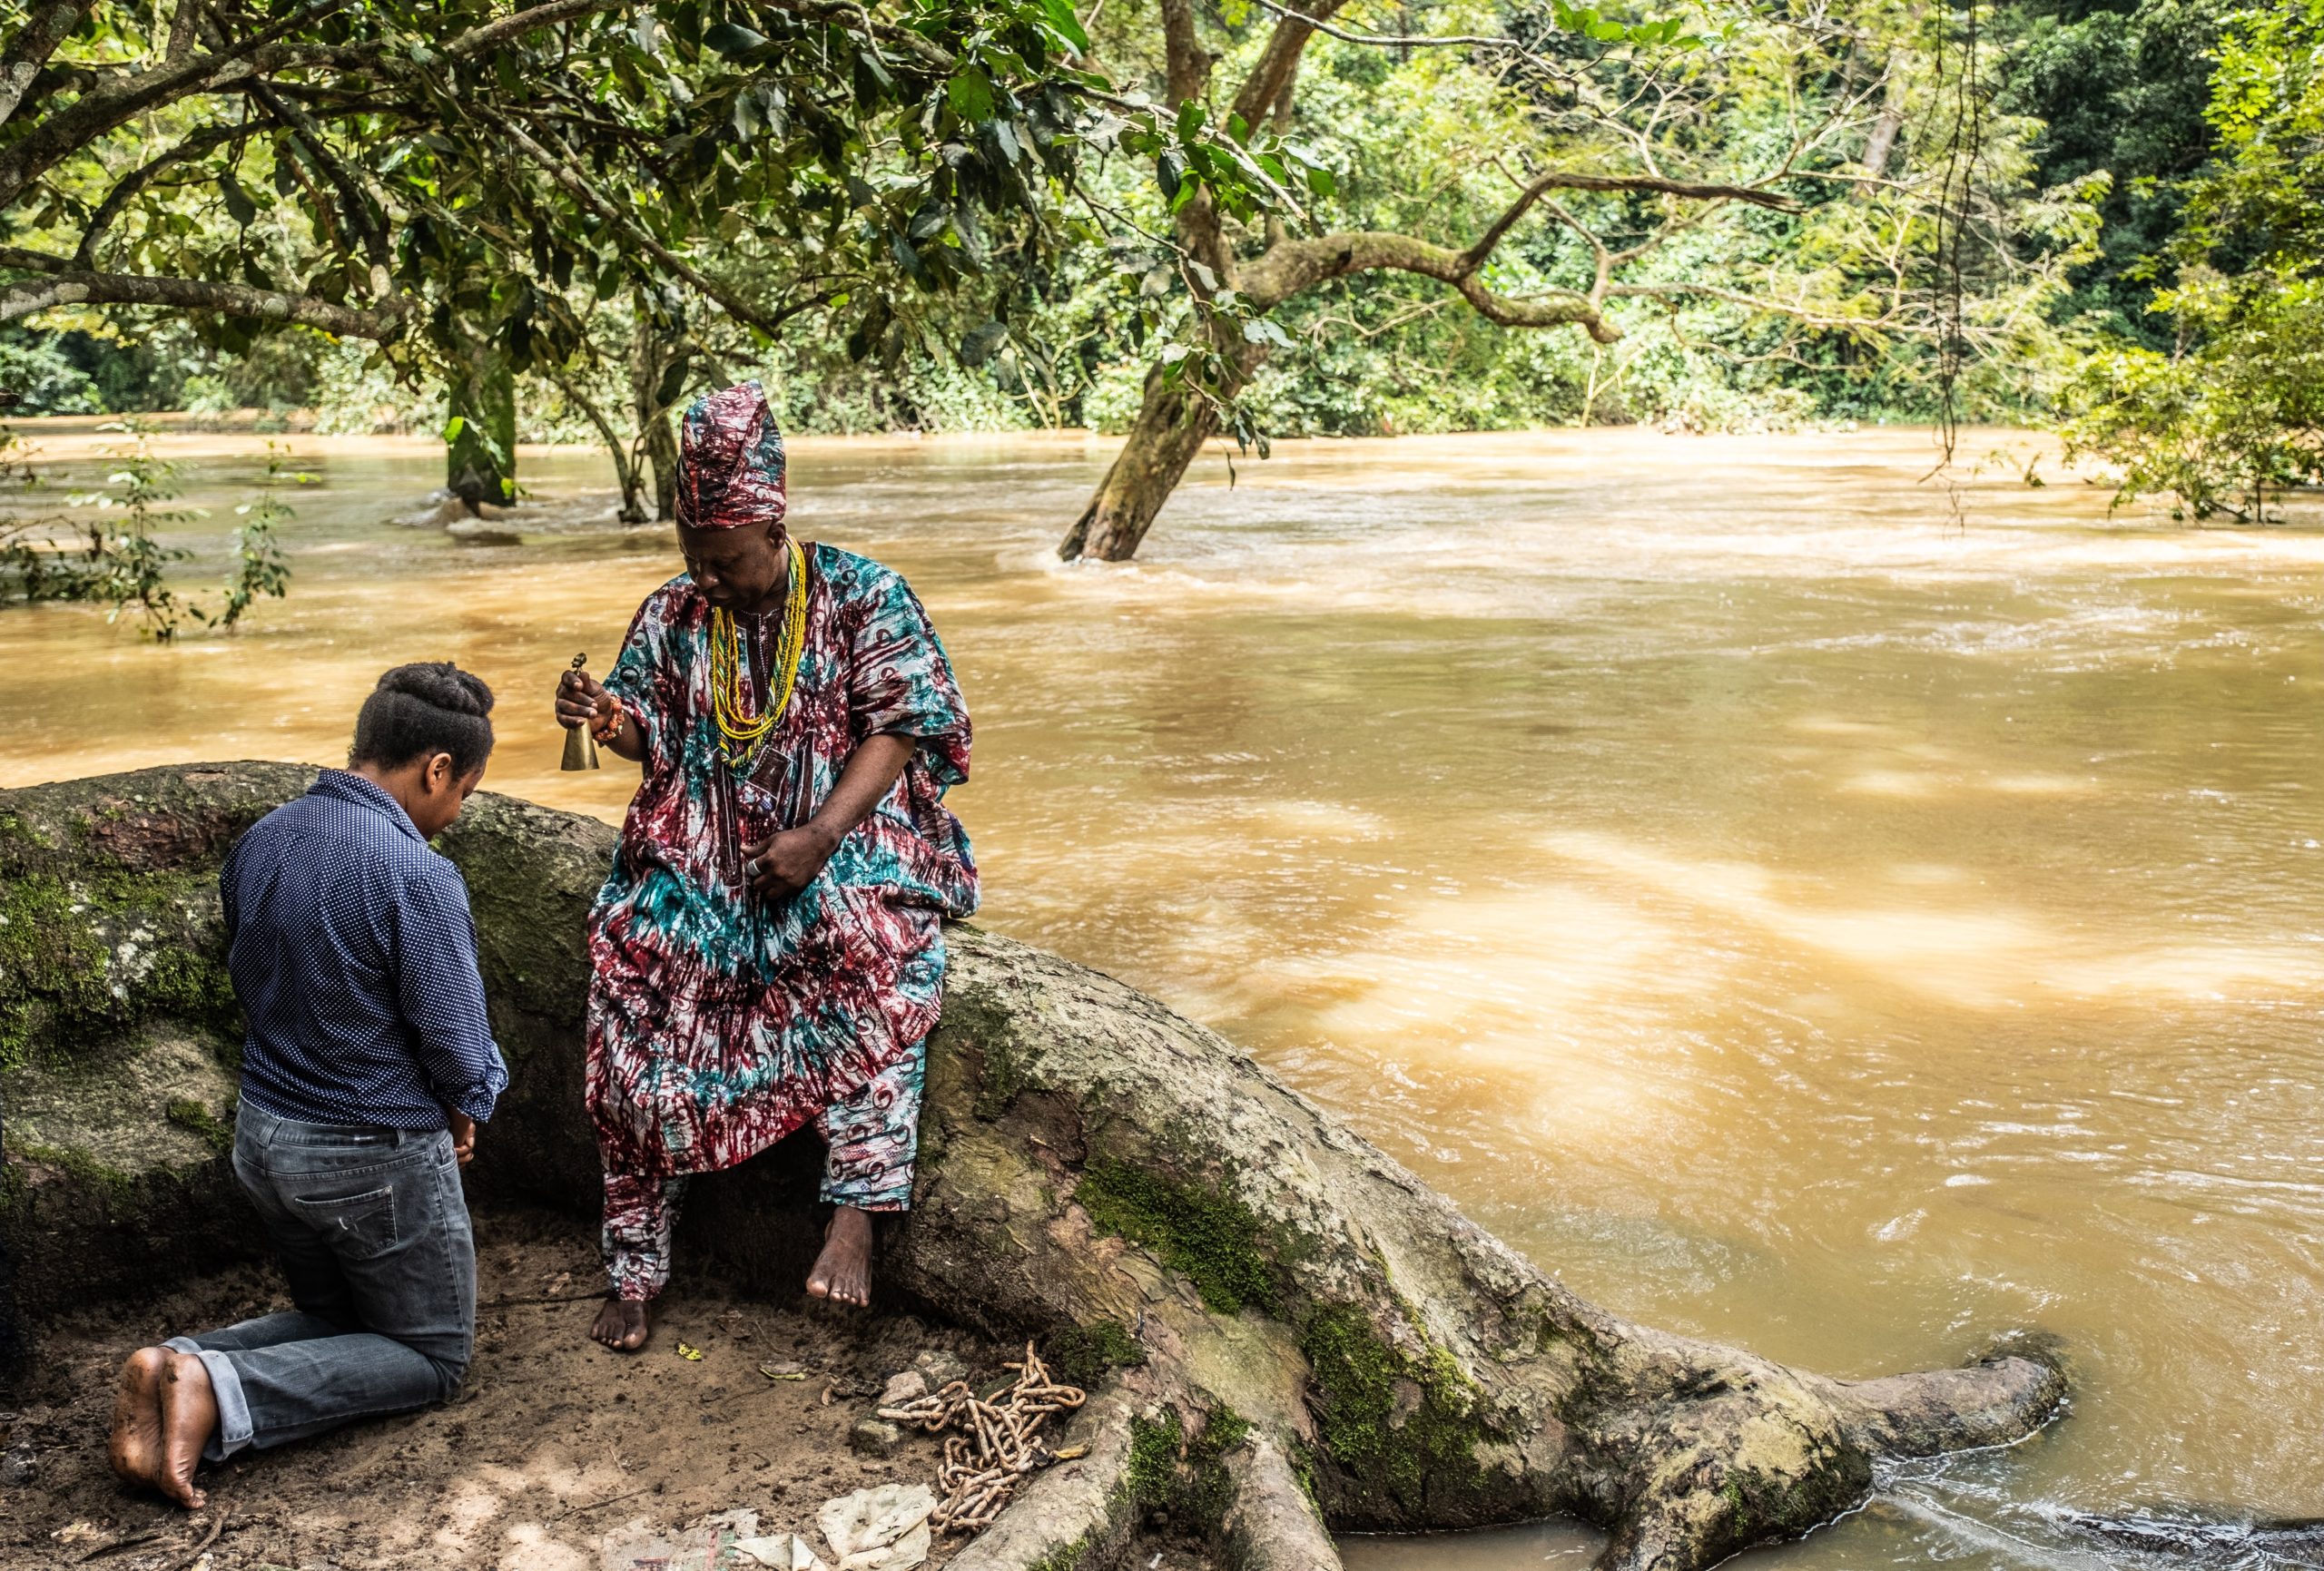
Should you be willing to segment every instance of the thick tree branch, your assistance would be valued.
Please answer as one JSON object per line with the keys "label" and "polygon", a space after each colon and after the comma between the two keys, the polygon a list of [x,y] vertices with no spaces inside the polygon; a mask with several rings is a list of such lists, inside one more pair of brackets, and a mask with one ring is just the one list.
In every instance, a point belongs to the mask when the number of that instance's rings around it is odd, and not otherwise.
{"label": "thick tree branch", "polygon": [[1600,315],[1597,302],[1580,291],[1558,290],[1523,299],[1500,295],[1478,283],[1473,251],[1456,251],[1405,235],[1384,231],[1353,231],[1285,241],[1238,270],[1234,283],[1256,309],[1264,311],[1316,283],[1364,271],[1396,270],[1434,279],[1453,287],[1477,313],[1501,326],[1519,328],[1579,325],[1600,344],[1620,341],[1620,331]]}
{"label": "thick tree branch", "polygon": [[172,15],[165,52],[165,60],[172,64],[181,64],[192,54],[207,11],[206,0],[178,0]]}
{"label": "thick tree branch", "polygon": [[489,51],[536,28],[552,25],[587,15],[632,9],[630,0],[549,0],[546,3],[472,28],[446,44],[444,52],[455,58],[469,58]]}
{"label": "thick tree branch", "polygon": [[1254,126],[1275,105],[1295,74],[1302,54],[1315,32],[1331,30],[1324,24],[1342,8],[1346,0],[1321,0],[1307,13],[1295,13],[1279,6],[1270,6],[1280,17],[1261,54],[1233,101],[1232,111]]}
{"label": "thick tree branch", "polygon": [[75,266],[72,260],[40,251],[12,246],[0,246],[0,267],[47,273],[55,273],[70,270]]}
{"label": "thick tree branch", "polygon": [[1174,111],[1178,104],[1204,96],[1213,59],[1200,44],[1192,0],[1159,0],[1164,29],[1167,100]]}
{"label": "thick tree branch", "polygon": [[408,297],[393,297],[369,309],[353,308],[317,298],[224,282],[81,271],[63,271],[0,288],[0,322],[14,321],[39,310],[71,305],[133,304],[201,310],[311,327],[337,336],[388,342],[399,338],[419,306]]}
{"label": "thick tree branch", "polygon": [[91,0],[51,0],[22,23],[0,55],[0,124],[11,118],[34,80],[57,47],[71,34],[88,8]]}

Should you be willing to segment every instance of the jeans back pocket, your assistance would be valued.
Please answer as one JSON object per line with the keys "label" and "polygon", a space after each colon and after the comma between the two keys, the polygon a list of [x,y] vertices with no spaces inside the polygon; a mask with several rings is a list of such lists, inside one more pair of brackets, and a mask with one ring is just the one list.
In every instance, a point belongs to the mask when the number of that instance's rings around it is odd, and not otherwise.
{"label": "jeans back pocket", "polygon": [[329,1242],[334,1252],[350,1261],[371,1260],[390,1252],[399,1242],[395,1185],[390,1185],[344,1197],[287,1197],[293,1211]]}

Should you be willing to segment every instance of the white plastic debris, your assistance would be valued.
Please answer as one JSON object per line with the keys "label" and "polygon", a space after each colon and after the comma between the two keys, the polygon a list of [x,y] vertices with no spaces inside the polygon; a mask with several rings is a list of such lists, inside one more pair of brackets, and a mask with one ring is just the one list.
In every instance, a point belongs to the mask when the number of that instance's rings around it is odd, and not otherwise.
{"label": "white plastic debris", "polygon": [[818,1511],[818,1524],[839,1561],[838,1571],[912,1571],[928,1557],[933,1544],[928,1518],[936,1502],[928,1486],[886,1484],[827,1501]]}
{"label": "white plastic debris", "polygon": [[[756,1511],[745,1508],[711,1515],[686,1529],[675,1531],[655,1528],[645,1518],[635,1519],[625,1527],[606,1535],[600,1544],[601,1571],[726,1571],[750,1563],[725,1551],[756,1539],[758,1526]],[[787,1560],[779,1571],[798,1571]]]}
{"label": "white plastic debris", "polygon": [[829,1567],[805,1539],[795,1535],[784,1534],[767,1537],[737,1539],[733,1546],[740,1554],[773,1571],[831,1571]]}

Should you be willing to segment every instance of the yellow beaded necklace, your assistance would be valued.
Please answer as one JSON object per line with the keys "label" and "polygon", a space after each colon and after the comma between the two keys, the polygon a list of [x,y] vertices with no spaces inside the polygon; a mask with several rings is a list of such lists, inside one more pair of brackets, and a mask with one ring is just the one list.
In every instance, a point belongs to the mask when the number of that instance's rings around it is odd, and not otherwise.
{"label": "yellow beaded necklace", "polygon": [[803,651],[806,594],[804,555],[795,538],[786,538],[789,558],[789,581],[774,665],[776,680],[767,707],[753,715],[748,662],[743,657],[737,620],[725,608],[713,607],[710,633],[711,680],[714,720],[720,733],[719,751],[730,767],[745,771],[754,763],[759,749],[783,717],[792,693]]}

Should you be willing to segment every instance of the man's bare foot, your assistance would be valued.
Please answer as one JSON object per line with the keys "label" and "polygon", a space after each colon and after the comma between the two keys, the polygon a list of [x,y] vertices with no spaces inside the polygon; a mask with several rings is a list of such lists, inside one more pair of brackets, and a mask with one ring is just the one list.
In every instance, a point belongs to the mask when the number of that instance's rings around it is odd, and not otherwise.
{"label": "man's bare foot", "polygon": [[218,1408],[207,1370],[200,1358],[194,1354],[169,1353],[160,1383],[161,1456],[155,1483],[163,1494],[190,1510],[203,1508],[207,1495],[192,1482],[205,1447],[218,1423]]}
{"label": "man's bare foot", "polygon": [[161,1383],[171,1354],[159,1347],[146,1347],[132,1354],[123,1364],[118,1380],[108,1451],[113,1471],[126,1482],[157,1488],[162,1454]]}
{"label": "man's bare foot", "polygon": [[648,1301],[607,1298],[590,1332],[592,1338],[608,1348],[623,1351],[636,1351],[645,1345],[649,1335]]}
{"label": "man's bare foot", "polygon": [[861,1308],[870,1306],[872,1236],[869,1214],[854,1206],[838,1206],[827,1226],[825,1244],[810,1273],[805,1289],[809,1295]]}

